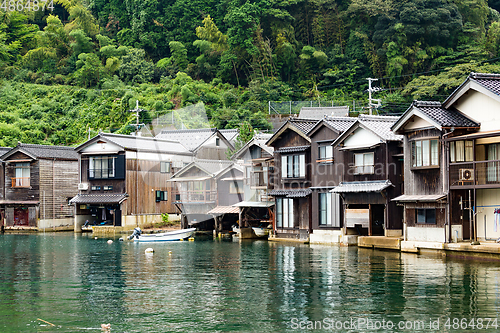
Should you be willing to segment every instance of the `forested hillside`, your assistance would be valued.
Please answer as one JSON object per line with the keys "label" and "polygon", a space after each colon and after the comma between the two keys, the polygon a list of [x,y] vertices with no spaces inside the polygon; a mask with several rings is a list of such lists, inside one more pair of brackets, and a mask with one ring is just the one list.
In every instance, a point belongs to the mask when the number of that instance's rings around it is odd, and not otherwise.
{"label": "forested hillside", "polygon": [[263,129],[271,128],[266,119],[268,101],[311,100],[333,100],[342,103],[366,98],[367,77],[379,78],[375,85],[385,90],[375,93],[382,101],[381,113],[397,113],[403,111],[412,99],[443,100],[471,71],[500,72],[500,1],[472,0],[259,0],[253,1],[231,0],[68,0],[24,1],[2,1],[0,12],[0,145],[15,145],[17,141],[56,144],[74,144],[85,139],[90,128],[130,133],[134,116],[127,111],[135,107],[136,99],[148,112],[141,113],[144,122],[175,109],[203,101],[211,125],[222,128],[239,127]]}

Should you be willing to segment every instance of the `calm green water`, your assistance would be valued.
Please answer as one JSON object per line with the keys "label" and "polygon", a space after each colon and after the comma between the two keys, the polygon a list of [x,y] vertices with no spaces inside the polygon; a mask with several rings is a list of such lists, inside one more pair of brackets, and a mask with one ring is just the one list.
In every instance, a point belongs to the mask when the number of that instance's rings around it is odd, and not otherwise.
{"label": "calm green water", "polygon": [[[425,325],[420,331],[430,331],[430,322],[439,323],[433,331],[461,331],[451,320],[445,328],[446,318],[467,318],[466,331],[474,331],[470,325],[470,318],[500,318],[500,268],[498,263],[449,260],[405,254],[348,248],[282,244],[261,241],[249,242],[217,242],[207,241],[164,243],[151,245],[117,242],[108,245],[105,238],[96,240],[87,236],[57,233],[41,235],[0,235],[0,332],[99,332],[101,323],[111,323],[112,332],[298,332],[307,329],[308,320],[317,322],[316,327],[328,332],[337,321],[351,322],[336,331],[348,332],[371,331],[404,331],[396,327],[383,329],[376,322],[424,321]],[[351,326],[361,320],[372,320],[372,326]],[[144,250],[150,246],[155,248],[155,255],[146,255]],[[37,317],[53,323],[56,327],[45,325]],[[489,321],[485,320],[482,332]],[[490,327],[487,331],[498,331]]]}

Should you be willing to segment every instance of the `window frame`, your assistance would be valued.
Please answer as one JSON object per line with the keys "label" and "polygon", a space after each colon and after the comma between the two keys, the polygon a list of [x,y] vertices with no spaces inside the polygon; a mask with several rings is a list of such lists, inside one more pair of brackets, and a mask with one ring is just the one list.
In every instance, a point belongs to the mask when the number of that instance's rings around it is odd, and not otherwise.
{"label": "window frame", "polygon": [[282,179],[295,179],[306,178],[306,171],[305,154],[282,154],[281,157],[281,162],[282,174],[281,172]]}
{"label": "window frame", "polygon": [[[99,179],[115,179],[116,175],[116,165],[117,165],[116,161],[117,157],[108,155],[100,155],[96,156],[90,156],[88,160],[89,161],[88,168],[88,180]],[[105,159],[108,165],[107,168],[102,168],[102,164]],[[100,167],[96,169],[96,161],[100,161]],[[103,177],[103,170],[107,170],[107,177]],[[97,169],[100,175],[101,176],[97,177]],[[109,165],[111,160],[111,169]]]}
{"label": "window frame", "polygon": [[[319,144],[318,147],[318,159],[315,161],[322,164],[330,164],[334,162],[334,156],[333,146],[330,144]],[[330,155],[330,156],[327,155],[331,154]]]}
{"label": "window frame", "polygon": [[[416,208],[415,211],[415,223],[421,225],[436,225],[437,223],[437,217],[436,219],[437,213],[437,209],[435,208]],[[419,211],[424,214],[423,215],[424,220],[423,222],[419,221]]]}
{"label": "window frame", "polygon": [[171,171],[171,162],[169,161],[161,161],[160,164],[160,173],[170,173]]}
{"label": "window frame", "polygon": [[[16,164],[15,162],[14,173],[15,177],[12,178],[14,178],[12,182],[12,188],[28,188],[32,185],[30,184],[31,178],[31,163],[29,162],[17,162]],[[17,171],[19,170],[20,172]]]}
{"label": "window frame", "polygon": [[292,198],[280,197],[276,197],[276,228],[283,229],[294,229],[295,227],[294,215],[293,206],[294,203]]}
{"label": "window frame", "polygon": [[[353,153],[354,167],[354,174],[357,175],[374,174],[374,167],[375,163],[374,159],[375,155],[373,151],[371,152],[357,153]],[[362,160],[363,164],[358,165],[356,159],[357,156],[362,158]],[[367,156],[371,156],[372,161],[371,164],[367,164]]]}
{"label": "window frame", "polygon": [[473,162],[474,160],[474,140],[458,140],[450,142],[450,163],[454,163]]}
{"label": "window frame", "polygon": [[162,190],[156,190],[155,193],[155,200],[157,203],[160,202],[164,201],[168,201],[168,191]]}
{"label": "window frame", "polygon": [[[321,226],[328,227],[332,227],[333,225],[332,212],[332,193],[326,192],[324,193],[318,193],[318,225]],[[324,202],[325,206],[326,207],[322,207]]]}
{"label": "window frame", "polygon": [[[426,138],[424,139],[418,139],[410,141],[411,162],[410,160],[411,170],[422,169],[429,169],[440,168],[440,142],[439,138]],[[427,166],[425,162],[429,161]],[[435,162],[437,164],[432,164]]]}

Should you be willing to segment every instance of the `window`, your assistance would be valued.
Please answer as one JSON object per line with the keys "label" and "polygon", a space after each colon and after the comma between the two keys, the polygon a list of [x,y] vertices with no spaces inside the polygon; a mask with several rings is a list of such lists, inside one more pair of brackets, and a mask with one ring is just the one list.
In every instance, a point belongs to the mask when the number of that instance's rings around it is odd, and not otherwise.
{"label": "window", "polygon": [[450,142],[450,162],[469,162],[473,161],[473,141],[469,140],[465,141],[461,140],[462,141]]}
{"label": "window", "polygon": [[416,212],[417,216],[416,220],[418,224],[436,224],[436,209],[416,209]]}
{"label": "window", "polygon": [[231,181],[230,184],[229,188],[229,192],[232,194],[238,194],[243,193],[243,187],[241,182],[239,181]]}
{"label": "window", "polygon": [[23,163],[16,163],[15,166],[15,178],[12,179],[12,187],[30,187],[30,164],[29,162],[25,162]]}
{"label": "window", "polygon": [[374,153],[372,152],[370,153],[356,153],[354,154],[354,158],[355,174],[373,174],[374,172]]}
{"label": "window", "polygon": [[170,173],[171,167],[171,162],[160,162],[160,172],[163,173]]}
{"label": "window", "polygon": [[215,142],[216,146],[220,146],[220,138],[216,138]]}
{"label": "window", "polygon": [[319,225],[332,225],[332,194],[330,193],[319,193]]}
{"label": "window", "polygon": [[304,153],[299,155],[282,155],[282,178],[301,178],[305,177],[305,157]]}
{"label": "window", "polygon": [[319,151],[319,155],[318,153],[319,158],[317,161],[317,162],[328,163],[332,163],[333,161],[333,146],[329,145],[322,145],[318,147]]}
{"label": "window", "polygon": [[110,156],[102,156],[98,157],[89,157],[89,178],[99,179],[114,178],[115,176],[115,158]]}
{"label": "window", "polygon": [[437,139],[431,139],[429,140],[420,140],[412,141],[411,145],[412,151],[412,168],[427,167],[439,167],[439,147]]}
{"label": "window", "polygon": [[294,228],[293,205],[293,199],[287,198],[276,198],[276,228]]}
{"label": "window", "polygon": [[168,201],[168,192],[166,191],[157,190],[156,193],[156,202],[164,201]]}

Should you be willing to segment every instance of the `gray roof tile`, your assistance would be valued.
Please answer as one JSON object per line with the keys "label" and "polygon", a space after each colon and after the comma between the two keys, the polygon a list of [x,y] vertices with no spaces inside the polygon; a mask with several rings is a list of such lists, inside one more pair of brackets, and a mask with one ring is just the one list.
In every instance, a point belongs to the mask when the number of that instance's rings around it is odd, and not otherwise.
{"label": "gray roof tile", "polygon": [[335,129],[340,132],[342,132],[348,129],[357,119],[358,118],[348,117],[326,117],[322,120]]}
{"label": "gray roof tile", "polygon": [[118,204],[124,201],[128,196],[128,194],[79,194],[71,199],[69,202],[71,204]]}
{"label": "gray roof tile", "polygon": [[359,122],[380,136],[387,141],[399,141],[403,140],[403,136],[395,134],[390,128],[395,124],[399,117],[389,116],[380,116],[360,115],[358,118]]}
{"label": "gray roof tile", "polygon": [[412,106],[416,108],[425,114],[430,118],[443,127],[479,127],[479,124],[465,116],[465,115],[453,108],[447,109],[443,108],[441,102],[425,101],[413,101]]}
{"label": "gray roof tile", "polygon": [[498,95],[500,95],[500,74],[475,73],[471,73],[469,76],[470,79],[472,79],[493,92]]}
{"label": "gray roof tile", "polygon": [[308,145],[306,146],[295,146],[283,147],[276,150],[274,151],[277,153],[283,154],[284,153],[288,153],[301,152],[305,151],[311,147]]}
{"label": "gray roof tile", "polygon": [[349,112],[349,106],[338,106],[334,107],[302,107],[299,114],[299,118],[315,119],[319,120],[327,116],[348,116]]}
{"label": "gray roof tile", "polygon": [[298,198],[305,197],[311,194],[313,190],[309,189],[289,189],[291,190],[283,189],[279,189],[275,190],[272,190],[269,194],[272,196],[285,196],[288,198]]}
{"label": "gray roof tile", "polygon": [[9,155],[17,151],[23,151],[32,156],[36,158],[42,158],[74,160],[78,160],[78,154],[73,147],[61,146],[44,145],[30,144],[19,143],[16,147],[4,153],[4,156]]}
{"label": "gray roof tile", "polygon": [[313,119],[307,119],[295,118],[291,118],[287,121],[290,123],[304,134],[306,135],[314,126],[318,121],[319,120]]}
{"label": "gray roof tile", "polygon": [[329,192],[335,193],[346,193],[369,192],[380,192],[389,187],[393,184],[388,180],[383,180],[381,181],[364,181],[346,182],[342,182],[336,187]]}
{"label": "gray roof tile", "polygon": [[[156,137],[162,139],[177,141],[179,142],[192,151],[197,149],[201,145],[217,131],[217,128],[204,128],[200,129],[194,129],[172,130],[164,130],[159,133]],[[238,133],[238,129],[228,129],[219,131],[230,143],[234,140]]]}
{"label": "gray roof tile", "polygon": [[154,138],[125,135],[114,134],[106,133],[100,133],[99,135],[116,144],[126,149],[142,151],[165,152],[177,153],[184,154],[191,154],[186,147],[177,141]]}

